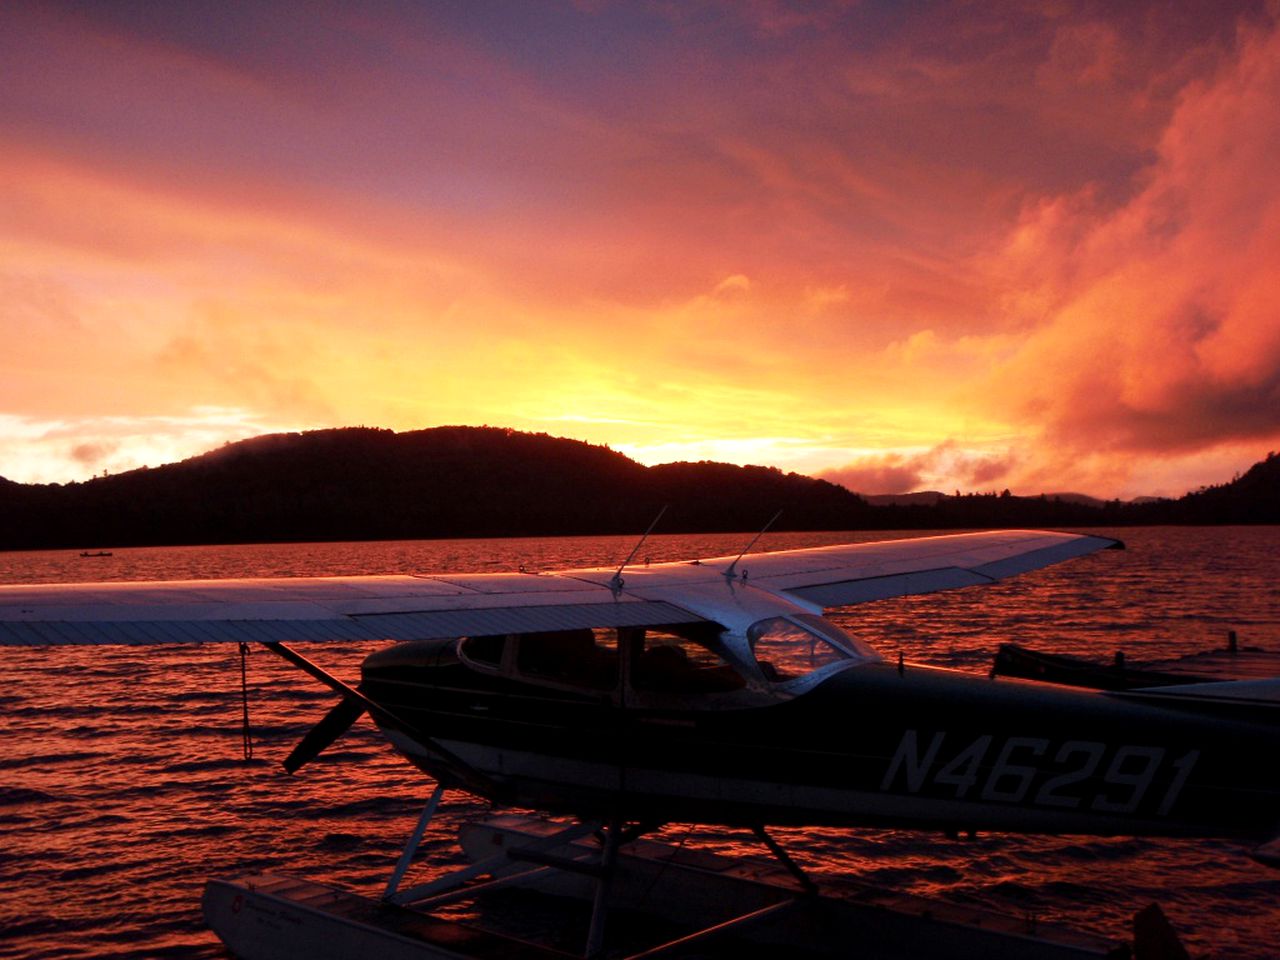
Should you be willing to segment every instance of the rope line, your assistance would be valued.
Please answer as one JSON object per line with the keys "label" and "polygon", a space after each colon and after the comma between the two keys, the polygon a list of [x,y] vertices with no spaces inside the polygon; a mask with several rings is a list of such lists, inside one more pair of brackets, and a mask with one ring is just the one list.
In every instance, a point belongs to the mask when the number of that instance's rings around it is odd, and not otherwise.
{"label": "rope line", "polygon": [[250,723],[247,683],[247,661],[249,650],[247,643],[239,642],[242,698],[242,744],[243,760],[248,761],[253,758],[253,746]]}

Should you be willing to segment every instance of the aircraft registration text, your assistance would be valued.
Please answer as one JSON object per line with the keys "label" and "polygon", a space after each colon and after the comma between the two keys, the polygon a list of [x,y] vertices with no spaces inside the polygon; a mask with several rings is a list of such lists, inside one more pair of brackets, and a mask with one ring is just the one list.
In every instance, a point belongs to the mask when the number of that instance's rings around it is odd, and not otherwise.
{"label": "aircraft registration text", "polygon": [[1114,745],[1084,739],[1055,742],[1045,738],[1013,736],[1001,739],[985,734],[962,743],[958,752],[945,731],[923,735],[911,729],[905,731],[880,785],[881,791],[954,795],[955,799],[1032,805],[1067,810],[1085,810],[1107,814],[1133,814],[1141,808],[1162,817],[1170,814],[1198,759],[1198,749],[1177,755],[1160,747],[1130,744]]}

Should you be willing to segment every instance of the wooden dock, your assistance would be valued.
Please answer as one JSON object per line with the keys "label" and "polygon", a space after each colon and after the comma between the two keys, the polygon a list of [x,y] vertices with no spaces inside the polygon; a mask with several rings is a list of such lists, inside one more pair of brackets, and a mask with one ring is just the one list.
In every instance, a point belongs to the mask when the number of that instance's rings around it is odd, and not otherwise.
{"label": "wooden dock", "polygon": [[[792,959],[857,955],[868,960],[935,960],[980,957],[992,960],[1118,960],[1132,955],[1130,945],[1031,919],[939,902],[848,879],[823,880],[816,894],[806,893],[781,863],[763,858],[731,857],[643,839],[627,844],[619,855],[609,897],[608,957],[774,958],[784,951]],[[273,876],[208,881],[203,902],[206,921],[238,957],[248,960],[374,956],[391,960],[459,960],[502,957],[517,960],[562,960],[581,951],[596,885],[592,878],[577,872],[547,870],[515,891],[506,889],[497,915],[505,930],[488,926],[493,918],[480,898],[464,923],[307,880]],[[464,827],[459,842],[472,859],[482,859],[504,851],[518,851],[516,860],[492,876],[529,869],[518,850],[561,829],[564,825],[511,814]],[[592,839],[566,843],[547,858],[588,859],[599,849]],[[554,930],[550,943],[533,943],[512,934],[510,930]],[[526,924],[514,916],[521,908],[534,914]]]}
{"label": "wooden dock", "polygon": [[389,960],[565,960],[566,954],[484,930],[477,926],[454,922],[321,883],[280,875],[257,875],[234,880],[210,879],[201,898],[205,921],[236,956],[244,960],[314,960],[367,957]]}

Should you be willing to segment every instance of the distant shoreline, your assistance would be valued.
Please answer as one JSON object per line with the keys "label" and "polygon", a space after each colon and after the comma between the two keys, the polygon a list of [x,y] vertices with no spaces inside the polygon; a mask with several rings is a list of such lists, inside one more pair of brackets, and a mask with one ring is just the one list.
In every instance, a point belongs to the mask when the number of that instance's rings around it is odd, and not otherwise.
{"label": "distant shoreline", "polygon": [[1013,496],[1010,492],[865,498],[830,482],[772,468],[704,462],[645,467],[608,448],[576,441],[495,428],[446,427],[403,433],[361,427],[258,437],[180,463],[65,485],[25,485],[0,480],[0,550],[70,549],[84,551],[134,547],[622,535],[639,534],[665,505],[661,533],[708,534],[758,530],[780,509],[777,531],[862,531],[1280,524],[1280,460],[1274,453],[1228,483],[1198,490],[1176,500],[1098,501],[1076,495]]}

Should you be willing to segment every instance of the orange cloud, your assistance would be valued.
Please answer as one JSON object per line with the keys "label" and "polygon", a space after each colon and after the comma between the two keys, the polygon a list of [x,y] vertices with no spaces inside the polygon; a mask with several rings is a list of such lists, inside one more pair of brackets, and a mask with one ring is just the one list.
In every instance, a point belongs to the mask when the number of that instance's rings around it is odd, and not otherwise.
{"label": "orange cloud", "polygon": [[1095,451],[1136,466],[1141,458],[1190,456],[1215,446],[1238,448],[1247,441],[1259,452],[1280,436],[1280,289],[1273,280],[1280,270],[1280,197],[1272,176],[1280,133],[1280,30],[1246,30],[1237,58],[1223,63],[1213,78],[1187,88],[1158,145],[1158,153],[1139,191],[1125,202],[1107,208],[1092,189],[1030,205],[1003,252],[990,266],[1009,282],[1009,320],[1024,331],[1021,344],[985,385],[994,406],[1044,433],[1040,471],[1079,472],[1080,454]]}
{"label": "orange cloud", "polygon": [[[329,7],[300,18],[272,5],[208,8],[165,4],[140,17],[117,5],[0,5],[0,244],[0,338],[0,475],[36,476],[29,425],[65,424],[50,462],[117,469],[135,449],[178,449],[204,409],[241,410],[244,420],[209,417],[230,438],[246,423],[299,427],[365,423],[404,429],[440,423],[498,423],[611,443],[646,461],[714,457],[816,471],[841,467],[891,485],[1069,484],[1107,495],[1144,484],[1218,479],[1275,431],[1275,196],[1267,164],[1276,140],[1274,22],[1254,0],[1229,0],[1186,14],[1140,3],[1115,7],[829,4],[512,6],[499,18],[482,5]],[[154,443],[107,429],[104,416],[150,426]]]}

